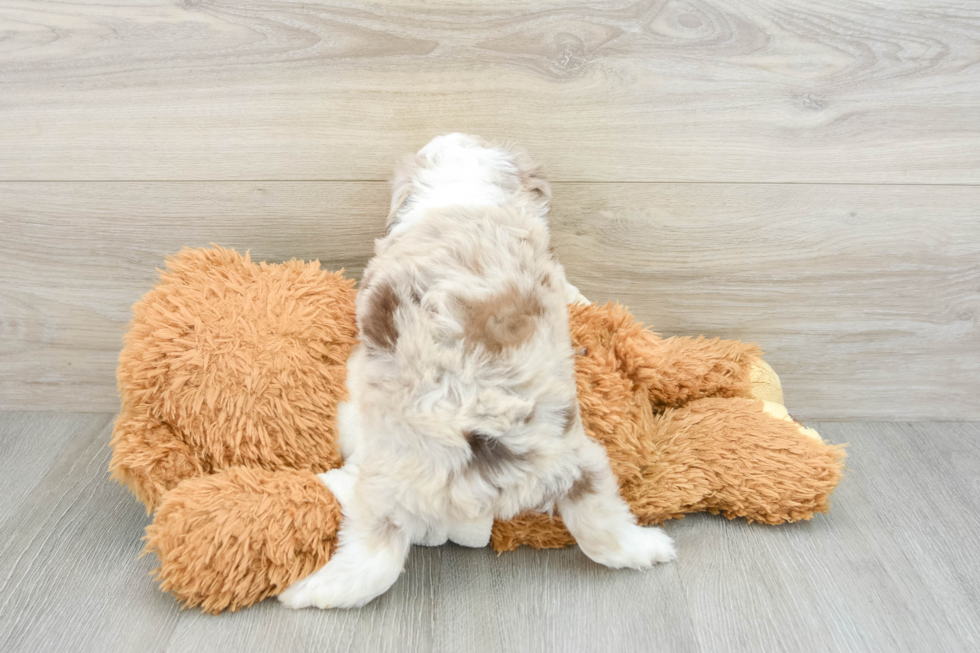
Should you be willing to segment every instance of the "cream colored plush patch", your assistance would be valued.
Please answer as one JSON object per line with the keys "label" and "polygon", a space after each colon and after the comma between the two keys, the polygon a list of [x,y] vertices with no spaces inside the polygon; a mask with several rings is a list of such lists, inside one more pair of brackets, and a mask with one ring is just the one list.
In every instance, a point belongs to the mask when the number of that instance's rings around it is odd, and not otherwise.
{"label": "cream colored plush patch", "polygon": [[774,402],[764,400],[764,411],[774,417],[797,424],[800,432],[803,434],[822,442],[822,438],[817,431],[813,429],[800,424],[790,416],[786,408],[781,404]]}
{"label": "cream colored plush patch", "polygon": [[756,357],[751,366],[749,374],[751,385],[751,395],[755,398],[778,404],[784,404],[783,392],[779,377],[767,363],[760,358]]}

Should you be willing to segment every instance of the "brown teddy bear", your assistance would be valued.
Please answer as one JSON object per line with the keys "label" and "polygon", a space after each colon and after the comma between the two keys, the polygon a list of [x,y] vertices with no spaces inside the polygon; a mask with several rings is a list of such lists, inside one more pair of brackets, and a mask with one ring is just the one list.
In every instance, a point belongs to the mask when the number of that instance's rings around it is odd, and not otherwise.
{"label": "brown teddy bear", "polygon": [[[183,251],[169,262],[159,284],[138,302],[117,370],[122,407],[113,432],[112,476],[129,487],[155,517],[146,534],[147,548],[158,556],[160,586],[186,604],[209,611],[236,610],[276,594],[327,563],[341,519],[340,504],[316,475],[342,465],[335,424],[337,404],[345,398],[346,358],[356,339],[353,280],[319,269],[319,263],[255,264],[235,251],[217,248]],[[752,344],[703,338],[662,338],[642,327],[622,306],[569,305],[571,334],[576,348],[578,396],[586,432],[606,447],[623,496],[645,526],[701,510],[771,524],[807,519],[830,508],[828,499],[841,477],[844,453],[786,414],[778,379]],[[498,552],[526,544],[540,549],[574,544],[558,517],[531,513],[492,526],[491,543]]]}

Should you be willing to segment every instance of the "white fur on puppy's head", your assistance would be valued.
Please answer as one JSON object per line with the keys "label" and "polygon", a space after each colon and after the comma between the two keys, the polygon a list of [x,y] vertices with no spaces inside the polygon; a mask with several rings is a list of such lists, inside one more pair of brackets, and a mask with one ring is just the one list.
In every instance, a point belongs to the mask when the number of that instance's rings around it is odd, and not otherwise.
{"label": "white fur on puppy's head", "polygon": [[546,219],[551,192],[540,166],[535,163],[524,149],[513,144],[493,145],[478,137],[460,133],[452,133],[435,137],[415,155],[406,157],[397,164],[392,182],[392,196],[387,228],[388,233],[404,231],[429,209],[459,205],[474,206],[520,206],[542,220]]}

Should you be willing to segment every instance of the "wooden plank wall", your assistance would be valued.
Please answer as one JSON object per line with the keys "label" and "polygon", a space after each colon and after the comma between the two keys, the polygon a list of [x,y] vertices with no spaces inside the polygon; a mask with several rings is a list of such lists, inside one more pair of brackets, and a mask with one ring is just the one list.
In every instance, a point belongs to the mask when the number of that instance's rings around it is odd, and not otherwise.
{"label": "wooden plank wall", "polygon": [[758,341],[781,376],[792,413],[807,419],[980,419],[980,6],[970,0],[785,1],[400,3],[126,1],[108,4],[0,0],[0,409],[115,410],[113,370],[131,303],[150,287],[165,255],[211,242],[252,251],[256,259],[314,258],[359,275],[387,211],[386,179],[394,159],[440,132],[460,130],[522,142],[544,164],[554,182],[553,240],[571,279],[593,300],[620,299],[664,334],[710,334]]}

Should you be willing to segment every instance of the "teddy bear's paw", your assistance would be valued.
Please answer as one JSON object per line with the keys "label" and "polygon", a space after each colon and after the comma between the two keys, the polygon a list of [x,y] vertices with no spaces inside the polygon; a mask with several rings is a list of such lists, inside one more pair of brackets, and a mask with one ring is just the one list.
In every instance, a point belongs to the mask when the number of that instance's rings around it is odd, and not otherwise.
{"label": "teddy bear's paw", "polygon": [[778,376],[768,363],[758,357],[753,357],[749,373],[752,398],[759,399],[769,402],[783,404],[783,392],[780,380]]}
{"label": "teddy bear's paw", "polygon": [[673,540],[660,528],[654,527],[646,527],[630,524],[622,529],[618,537],[618,548],[611,548],[606,551],[594,552],[588,556],[593,560],[608,567],[615,568],[624,568],[643,569],[651,567],[655,564],[668,562],[677,558]]}
{"label": "teddy bear's paw", "polygon": [[816,440],[822,443],[822,438],[816,430],[805,426],[799,422],[790,415],[785,407],[781,404],[769,401],[763,401],[763,410],[773,417],[796,424],[800,433]]}

